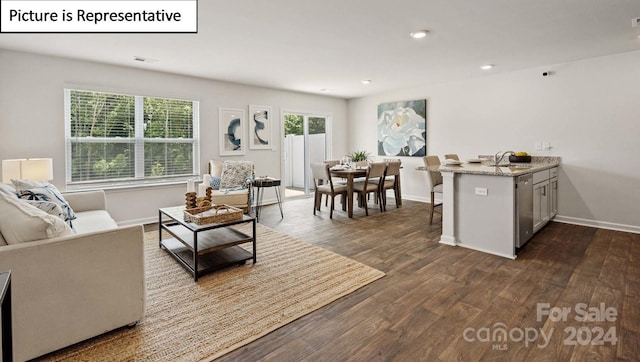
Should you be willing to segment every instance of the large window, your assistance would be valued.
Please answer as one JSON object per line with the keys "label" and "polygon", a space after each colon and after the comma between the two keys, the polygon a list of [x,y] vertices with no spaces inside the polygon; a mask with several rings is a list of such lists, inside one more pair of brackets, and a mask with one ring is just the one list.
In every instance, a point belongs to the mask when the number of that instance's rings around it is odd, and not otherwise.
{"label": "large window", "polygon": [[69,89],[65,89],[65,128],[67,169],[67,185],[71,188],[77,187],[114,186],[141,183],[159,183],[185,179],[199,174],[198,135],[198,102],[196,101],[137,96]]}

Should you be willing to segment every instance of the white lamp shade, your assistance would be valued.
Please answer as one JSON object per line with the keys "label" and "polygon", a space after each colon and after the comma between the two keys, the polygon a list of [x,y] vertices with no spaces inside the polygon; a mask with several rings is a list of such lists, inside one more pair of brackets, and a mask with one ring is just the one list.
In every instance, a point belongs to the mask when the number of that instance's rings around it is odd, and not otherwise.
{"label": "white lamp shade", "polygon": [[53,179],[53,175],[52,158],[31,158],[29,159],[24,159],[2,160],[2,177],[3,183],[11,183],[11,179],[21,179],[37,181],[47,181]]}

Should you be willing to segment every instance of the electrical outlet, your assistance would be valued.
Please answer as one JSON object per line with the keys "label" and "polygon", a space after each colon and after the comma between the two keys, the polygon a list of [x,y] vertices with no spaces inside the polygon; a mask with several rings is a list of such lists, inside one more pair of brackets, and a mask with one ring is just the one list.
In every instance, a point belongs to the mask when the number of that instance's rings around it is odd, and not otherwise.
{"label": "electrical outlet", "polygon": [[475,190],[475,194],[478,195],[483,196],[487,196],[488,194],[488,190],[489,189],[485,188],[476,187]]}

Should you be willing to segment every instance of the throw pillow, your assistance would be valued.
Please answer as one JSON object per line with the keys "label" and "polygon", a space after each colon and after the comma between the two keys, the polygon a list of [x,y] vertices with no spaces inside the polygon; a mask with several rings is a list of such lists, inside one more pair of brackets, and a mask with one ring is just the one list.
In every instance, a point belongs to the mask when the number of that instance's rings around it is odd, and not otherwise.
{"label": "throw pillow", "polygon": [[37,187],[41,187],[49,184],[48,182],[44,182],[28,180],[18,179],[11,179],[11,181],[15,187],[16,191]]}
{"label": "throw pillow", "polygon": [[12,187],[9,185],[0,183],[0,193],[3,193],[17,198],[16,190]]}
{"label": "throw pillow", "polygon": [[246,180],[253,178],[254,163],[250,161],[224,161],[221,177],[220,189],[226,189],[246,187]]}
{"label": "throw pillow", "polygon": [[221,178],[216,176],[212,176],[210,180],[210,187],[215,190],[217,190],[220,188]]}
{"label": "throw pillow", "polygon": [[72,234],[70,227],[60,218],[49,214],[21,200],[12,198],[0,192],[0,229],[4,238],[9,245],[25,242],[55,237]]}
{"label": "throw pillow", "polygon": [[66,214],[58,204],[54,202],[34,200],[25,200],[23,201],[51,215],[59,217],[63,220],[66,220]]}
{"label": "throw pillow", "polygon": [[2,246],[7,245],[7,244],[3,236],[2,235],[1,231],[0,233],[0,246]]}
{"label": "throw pillow", "polygon": [[39,187],[34,187],[27,189],[18,189],[18,197],[22,199],[53,202],[60,206],[65,215],[64,220],[67,221],[75,219],[77,217],[73,210],[56,187],[50,184]]}

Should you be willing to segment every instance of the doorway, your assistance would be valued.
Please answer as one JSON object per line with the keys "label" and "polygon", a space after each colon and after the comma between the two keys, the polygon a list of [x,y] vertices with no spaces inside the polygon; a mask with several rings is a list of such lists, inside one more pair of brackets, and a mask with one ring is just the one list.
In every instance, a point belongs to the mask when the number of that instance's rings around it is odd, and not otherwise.
{"label": "doorway", "polygon": [[329,116],[313,113],[283,111],[284,145],[283,149],[284,171],[283,184],[285,188],[285,198],[309,195],[313,187],[313,182],[310,171],[310,163],[322,162],[328,158],[329,154],[328,140]]}

